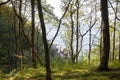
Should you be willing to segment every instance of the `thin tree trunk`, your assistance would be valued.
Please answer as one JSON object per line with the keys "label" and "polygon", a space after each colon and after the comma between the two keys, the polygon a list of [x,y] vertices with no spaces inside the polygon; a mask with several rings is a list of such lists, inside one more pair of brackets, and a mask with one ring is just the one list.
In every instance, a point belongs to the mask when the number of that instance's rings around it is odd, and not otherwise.
{"label": "thin tree trunk", "polygon": [[35,9],[34,11],[35,0],[31,0],[31,12],[32,18],[31,16],[32,21],[31,19],[32,22],[31,27],[32,31],[31,32],[31,44],[32,46],[31,45],[32,53],[32,57],[33,67],[36,68],[36,61],[34,47],[34,38],[35,26]]}
{"label": "thin tree trunk", "polygon": [[[19,51],[21,58],[21,62],[20,60],[21,64],[21,70],[23,67],[23,55],[24,57],[23,53],[22,42],[22,33],[21,29],[23,26],[21,20],[19,20]],[[19,15],[21,18],[22,14],[22,0],[19,0]]]}
{"label": "thin tree trunk", "polygon": [[[44,65],[43,64],[41,60],[41,57],[40,59],[41,55],[41,51],[39,46],[43,45],[39,43],[39,37],[40,33],[38,27],[37,29],[37,33],[38,31],[36,38],[37,42],[36,40],[37,48],[36,56],[37,55],[38,55],[38,59],[40,63],[40,65]],[[40,56],[40,57],[39,57],[39,56]]]}
{"label": "thin tree trunk", "polygon": [[103,44],[102,46],[103,40],[103,36],[102,32],[103,34],[102,24],[101,22],[101,26],[100,37],[100,62],[101,60],[101,59],[103,51],[102,52],[103,48]]}
{"label": "thin tree trunk", "polygon": [[116,30],[116,26],[117,14],[117,10],[118,2],[116,2],[116,7],[115,11],[114,24],[114,28],[113,41],[113,52],[112,57],[112,61],[114,61],[115,55],[114,56],[115,52],[114,54],[115,49],[115,45],[116,33],[115,35]]}
{"label": "thin tree trunk", "polygon": [[[78,53],[78,49],[79,45],[78,47],[79,41],[79,4],[78,0],[76,2],[77,14],[77,22],[76,35],[76,55]],[[76,58],[76,63],[78,63],[78,54]]]}
{"label": "thin tree trunk", "polygon": [[46,80],[52,80],[51,75],[50,62],[49,52],[47,40],[46,35],[46,30],[44,21],[42,9],[41,0],[37,0],[38,10],[39,17],[41,25],[42,33],[42,37],[44,46],[45,54],[45,60],[46,74]]}
{"label": "thin tree trunk", "polygon": [[91,28],[89,31],[89,50],[88,59],[88,63],[90,66],[91,54]]}
{"label": "thin tree trunk", "polygon": [[120,33],[119,35],[119,62],[120,60]]}
{"label": "thin tree trunk", "polygon": [[[11,39],[10,32],[11,32],[10,29],[10,24],[9,26],[10,22],[8,18],[7,22],[8,26],[7,24],[8,30],[8,34],[9,32],[8,37],[8,51],[9,57],[8,61],[9,59],[8,63],[9,61],[8,67],[9,67],[8,71],[11,71],[11,59],[12,61],[11,52],[11,41],[10,37]],[[10,17],[9,13],[8,16]]]}
{"label": "thin tree trunk", "polygon": [[71,22],[71,43],[70,43],[71,55],[72,64],[76,63],[75,62],[74,56],[73,43],[73,38],[74,30],[73,32],[74,26],[73,18],[73,14],[74,13],[70,12]]}
{"label": "thin tree trunk", "polygon": [[[18,39],[17,35],[16,22],[16,17],[13,13],[13,17],[14,21],[13,23],[14,23],[13,27],[14,25],[14,31],[15,43],[15,53],[16,54],[14,55],[18,55]],[[14,65],[16,66],[13,67],[17,68],[17,64],[18,60],[16,57],[16,56],[15,57],[15,61]]]}

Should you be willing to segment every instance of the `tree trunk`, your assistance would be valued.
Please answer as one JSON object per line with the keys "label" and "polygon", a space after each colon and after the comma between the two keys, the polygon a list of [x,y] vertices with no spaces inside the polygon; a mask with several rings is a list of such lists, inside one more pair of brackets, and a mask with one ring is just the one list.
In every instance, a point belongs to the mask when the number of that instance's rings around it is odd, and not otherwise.
{"label": "tree trunk", "polygon": [[[14,28],[14,32],[15,44],[15,55],[18,55],[18,39],[17,34],[18,36],[16,26],[16,19],[17,21],[15,14],[13,14],[13,18],[14,22],[13,26]],[[17,68],[17,64],[18,60],[16,56],[14,57],[15,59],[15,63],[14,64],[15,66],[13,67]]]}
{"label": "tree trunk", "polygon": [[[23,55],[22,42],[22,29],[21,29],[23,26],[21,20],[19,20],[19,51],[21,58],[21,62],[20,60],[21,64],[21,70],[23,67],[23,56],[25,55]],[[19,16],[22,17],[22,0],[19,0]]]}
{"label": "tree trunk", "polygon": [[101,14],[102,20],[103,34],[103,52],[101,56],[100,66],[99,66],[98,70],[103,71],[107,71],[108,69],[109,53],[110,47],[110,40],[109,29],[109,25],[108,12],[108,5],[107,0],[101,0]]}
{"label": "tree trunk", "polygon": [[76,63],[75,62],[74,56],[73,43],[73,38],[74,30],[73,32],[74,25],[73,18],[73,14],[74,13],[70,12],[71,22],[71,41],[70,45],[71,55],[72,64]]}
{"label": "tree trunk", "polygon": [[42,37],[44,46],[45,54],[45,60],[46,64],[45,62],[46,70],[46,80],[52,80],[51,75],[50,63],[50,59],[49,54],[48,45],[46,37],[46,32],[45,23],[44,22],[42,9],[41,0],[37,0],[38,6],[38,12],[41,25],[42,33]]}
{"label": "tree trunk", "polygon": [[[8,37],[8,51],[9,57],[8,61],[9,59],[8,63],[9,61],[8,67],[9,67],[8,71],[11,71],[12,61],[10,60],[12,60],[11,47],[11,37],[10,32],[11,34],[10,27],[10,22],[8,18],[7,22],[8,26],[7,24],[8,30],[8,34],[9,32]],[[8,16],[9,17],[10,17],[9,13]]]}
{"label": "tree trunk", "polygon": [[114,54],[115,48],[115,44],[116,34],[115,36],[116,28],[116,22],[117,18],[116,20],[117,16],[117,10],[118,2],[116,2],[115,14],[114,21],[114,28],[113,41],[113,52],[112,57],[112,61],[114,61],[115,55]]}
{"label": "tree trunk", "polygon": [[77,52],[78,54],[78,49],[79,45],[78,47],[79,43],[79,1],[77,0],[76,2],[77,14],[77,24],[76,28],[77,26],[76,31],[76,55],[77,55],[76,59],[76,63],[78,63],[78,57]]}
{"label": "tree trunk", "polygon": [[33,67],[36,68],[36,60],[34,48],[34,38],[35,26],[35,9],[34,11],[35,0],[31,0],[31,12],[32,18],[31,16],[32,21],[31,19],[32,22],[31,27],[32,32],[31,30],[31,44],[32,46],[31,45],[32,53],[32,59]]}
{"label": "tree trunk", "polygon": [[119,62],[120,60],[120,33],[119,35]]}
{"label": "tree trunk", "polygon": [[102,21],[101,23],[100,30],[101,28],[100,33],[100,60],[101,62],[101,58],[103,51],[103,32]]}
{"label": "tree trunk", "polygon": [[114,27],[113,40],[113,50],[112,57],[112,61],[114,61],[115,57],[114,53],[115,49],[115,40],[116,36],[115,38],[116,26],[116,16],[115,14],[114,23]]}
{"label": "tree trunk", "polygon": [[90,66],[91,54],[91,28],[89,31],[89,50],[88,59],[88,63]]}

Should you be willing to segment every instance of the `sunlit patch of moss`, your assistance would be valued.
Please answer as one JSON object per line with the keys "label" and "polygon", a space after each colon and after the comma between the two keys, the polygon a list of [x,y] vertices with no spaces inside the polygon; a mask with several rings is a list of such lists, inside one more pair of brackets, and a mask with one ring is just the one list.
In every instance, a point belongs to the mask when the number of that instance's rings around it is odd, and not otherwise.
{"label": "sunlit patch of moss", "polygon": [[109,63],[109,67],[112,68],[120,68],[120,61],[116,61],[118,60],[110,62]]}
{"label": "sunlit patch of moss", "polygon": [[109,80],[109,78],[105,76],[92,76],[88,77],[88,80]]}
{"label": "sunlit patch of moss", "polygon": [[25,68],[22,70],[17,72],[17,74],[16,72],[14,76],[10,76],[14,79],[12,80],[22,80],[20,79],[24,80],[36,77],[40,76],[44,76],[45,78],[45,69],[42,67],[40,67],[35,69],[31,68]]}

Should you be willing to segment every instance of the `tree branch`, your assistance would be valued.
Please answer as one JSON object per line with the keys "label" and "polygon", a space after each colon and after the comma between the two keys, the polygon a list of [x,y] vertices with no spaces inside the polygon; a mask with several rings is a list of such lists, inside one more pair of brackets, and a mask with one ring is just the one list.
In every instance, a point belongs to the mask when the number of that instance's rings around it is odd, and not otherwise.
{"label": "tree branch", "polygon": [[[108,0],[109,3],[115,14],[116,18],[116,19],[120,21],[120,19],[117,15],[117,8],[115,11],[115,9],[110,1],[111,0]],[[118,3],[118,2],[117,1],[117,3]]]}
{"label": "tree branch", "polygon": [[61,26],[62,20],[67,12],[69,7],[69,5],[72,0],[70,0],[67,6],[65,11],[59,21],[59,23],[57,31],[49,47],[49,51],[54,41],[57,36]]}
{"label": "tree branch", "polygon": [[8,3],[10,0],[6,0],[8,1],[2,2],[0,3],[0,7],[1,6]]}

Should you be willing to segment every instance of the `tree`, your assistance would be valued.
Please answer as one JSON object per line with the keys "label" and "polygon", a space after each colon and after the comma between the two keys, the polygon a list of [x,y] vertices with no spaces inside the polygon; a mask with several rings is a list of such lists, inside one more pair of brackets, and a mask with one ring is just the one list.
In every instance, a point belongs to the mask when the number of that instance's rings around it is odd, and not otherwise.
{"label": "tree", "polygon": [[50,63],[50,59],[49,54],[48,45],[46,35],[46,29],[44,21],[42,9],[41,0],[37,0],[37,3],[38,7],[37,5],[38,9],[38,13],[41,25],[42,33],[42,37],[45,51],[45,60],[46,74],[46,80],[52,80],[51,75]]}
{"label": "tree", "polygon": [[109,53],[110,51],[110,40],[109,29],[109,25],[108,12],[108,4],[107,0],[101,0],[101,14],[102,22],[103,36],[103,53],[101,54],[100,65],[98,69],[98,70],[103,71],[107,71],[108,69]]}
{"label": "tree", "polygon": [[[79,2],[80,1],[76,0],[76,5],[77,11],[76,16],[77,14],[76,25],[76,55],[79,51],[79,48],[78,50],[79,46]],[[78,54],[76,58],[76,63],[78,63]]]}
{"label": "tree", "polygon": [[[18,23],[18,19],[16,19],[16,17],[13,11],[12,12],[12,8],[8,6],[4,5],[0,7],[0,18],[1,16],[0,21],[0,38],[1,36],[0,41],[1,47],[0,52],[2,56],[1,56],[3,59],[3,63],[5,63],[1,65],[5,66],[4,65],[7,67],[8,65],[9,69],[7,69],[8,72],[8,70],[10,71],[14,69],[15,68],[17,68],[17,62],[18,60],[16,56],[18,52],[18,47],[17,47],[16,46],[16,42],[18,42],[18,38],[17,40],[18,37],[15,37],[18,35],[17,30],[18,30],[18,26],[16,26],[16,23]],[[9,64],[9,65],[6,64],[10,63]],[[4,50],[5,47],[5,52]],[[6,55],[5,57],[3,56]],[[17,49],[16,51],[16,47]]]}
{"label": "tree", "polygon": [[32,53],[32,57],[33,67],[36,68],[36,60],[34,48],[34,38],[35,26],[35,12],[34,8],[35,4],[35,0],[31,0],[31,16],[32,14],[31,19],[32,19],[31,30],[32,28],[31,35],[31,43],[32,47],[31,45]]}
{"label": "tree", "polygon": [[71,56],[72,64],[76,63],[75,62],[74,57],[74,50],[73,46],[74,34],[74,25],[73,16],[74,12],[72,10],[72,4],[70,8],[70,13],[71,25],[71,39],[70,48]]}
{"label": "tree", "polygon": [[116,41],[115,41],[117,37],[116,38],[117,25],[117,19],[119,22],[118,16],[117,18],[118,9],[119,11],[118,6],[118,1],[117,0],[115,1],[116,5],[115,3],[115,9],[111,1],[109,0],[108,1],[113,11],[114,19],[113,25],[114,29],[113,36],[113,43],[112,56],[112,61],[114,61],[115,57],[115,51],[116,45]]}
{"label": "tree", "polygon": [[119,58],[118,60],[120,61],[120,33],[119,35],[119,53],[118,51],[119,55],[118,54]]}

